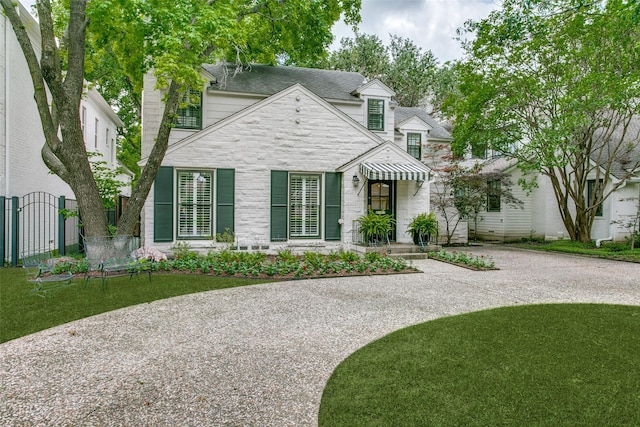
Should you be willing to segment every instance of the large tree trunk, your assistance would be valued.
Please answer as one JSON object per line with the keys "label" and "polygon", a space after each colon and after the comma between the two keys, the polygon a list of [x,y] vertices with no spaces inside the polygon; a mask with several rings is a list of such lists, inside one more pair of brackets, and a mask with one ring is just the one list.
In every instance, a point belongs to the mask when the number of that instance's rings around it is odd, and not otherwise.
{"label": "large tree trunk", "polygon": [[151,188],[168,147],[168,142],[173,121],[181,95],[177,83],[173,82],[170,84],[165,103],[165,107],[160,127],[156,141],[145,166],[129,200],[117,227],[117,234],[122,235],[127,235],[132,234],[138,221],[139,216]]}

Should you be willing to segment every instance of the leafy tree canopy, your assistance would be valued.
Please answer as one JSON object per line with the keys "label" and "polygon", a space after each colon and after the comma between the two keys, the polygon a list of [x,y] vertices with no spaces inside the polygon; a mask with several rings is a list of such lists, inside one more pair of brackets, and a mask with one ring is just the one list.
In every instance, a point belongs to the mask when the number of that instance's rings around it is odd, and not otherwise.
{"label": "leafy tree canopy", "polygon": [[[610,169],[638,143],[638,136],[629,134],[629,125],[638,113],[640,80],[640,7],[636,0],[610,0],[603,2],[576,0],[505,0],[501,8],[482,21],[466,23],[465,30],[475,35],[474,40],[465,44],[466,60],[457,65],[460,92],[445,103],[448,113],[454,117],[454,147],[460,152],[471,146],[476,153],[492,149],[517,158],[521,168],[547,176],[551,182],[565,226],[573,240],[589,241],[592,222],[598,208],[615,187],[610,178]],[[602,180],[590,200],[586,200],[588,179]]]}
{"label": "leafy tree canopy", "polygon": [[[449,67],[445,66],[439,68],[436,57],[428,50],[424,52],[409,39],[391,35],[390,46],[384,46],[381,40],[375,35],[358,34],[353,38],[342,38],[340,50],[332,53],[324,66],[331,69],[359,72],[369,79],[378,79],[391,88],[396,92],[396,98],[400,105],[410,107],[420,106],[427,96],[429,102],[437,111],[441,100],[439,96],[435,96],[446,83],[446,78],[450,78],[451,74],[443,75]],[[432,101],[437,100],[437,105]]]}
{"label": "leafy tree canopy", "polygon": [[[0,0],[0,4],[7,15],[27,61],[36,94],[36,100],[46,140],[42,158],[50,169],[68,183],[76,196],[86,232],[90,236],[107,235],[107,222],[99,192],[87,156],[80,127],[79,106],[86,77],[91,77],[108,100],[114,102],[131,125],[140,111],[140,96],[144,74],[152,69],[158,78],[158,84],[166,89],[165,108],[156,142],[118,225],[118,234],[131,234],[167,148],[169,134],[179,100],[189,87],[201,85],[200,64],[222,59],[274,63],[278,57],[286,57],[292,63],[309,61],[324,56],[326,47],[332,40],[331,27],[342,15],[347,23],[356,24],[359,19],[360,0],[258,0],[247,2],[232,0],[118,0],[89,1],[83,0],[37,1],[37,10],[42,41],[41,55],[39,59],[12,0]],[[139,141],[138,130],[133,127],[128,131],[131,141]]]}

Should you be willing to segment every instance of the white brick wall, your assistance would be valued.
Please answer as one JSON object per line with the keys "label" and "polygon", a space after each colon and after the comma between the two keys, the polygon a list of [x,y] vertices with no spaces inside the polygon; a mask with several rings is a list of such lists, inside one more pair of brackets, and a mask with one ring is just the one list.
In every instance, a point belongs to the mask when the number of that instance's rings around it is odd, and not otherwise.
{"label": "white brick wall", "polygon": [[[321,173],[332,171],[380,144],[378,139],[348,117],[299,86],[289,89],[187,139],[171,146],[162,165],[178,168],[235,168],[235,233],[241,245],[270,245],[272,250],[278,246],[270,242],[270,174],[272,170]],[[351,242],[351,221],[366,212],[366,189],[354,188],[351,177],[357,172],[357,164],[343,172],[343,212],[342,243],[318,241],[290,241],[294,245],[322,245],[326,248],[336,248]],[[398,240],[409,241],[410,237],[403,232],[412,210],[429,210],[427,185],[413,198],[415,182],[398,181]],[[145,206],[145,243],[166,250],[171,244],[153,243],[153,190]],[[158,102],[159,97],[145,94],[145,124],[148,112],[160,111],[159,105],[149,105],[153,101]],[[398,152],[381,153],[379,159],[398,159]],[[209,247],[211,242],[203,242],[200,246]],[[153,139],[149,136],[145,136],[146,144]],[[200,243],[192,241],[193,248]],[[149,152],[151,147],[145,147],[145,152]]]}

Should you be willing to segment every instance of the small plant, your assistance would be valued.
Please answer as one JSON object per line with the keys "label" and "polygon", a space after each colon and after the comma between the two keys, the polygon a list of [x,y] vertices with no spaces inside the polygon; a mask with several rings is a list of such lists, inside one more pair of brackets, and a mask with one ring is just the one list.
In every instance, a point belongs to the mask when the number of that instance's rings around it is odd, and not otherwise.
{"label": "small plant", "polygon": [[282,250],[277,253],[276,259],[283,261],[294,261],[296,260],[296,256],[292,253],[290,249],[284,249],[286,250]]}
{"label": "small plant", "polygon": [[367,243],[378,242],[383,242],[387,241],[389,233],[391,233],[396,221],[390,214],[378,214],[371,210],[369,210],[368,214],[360,217],[357,220],[359,225],[358,232],[361,233]]}
{"label": "small plant", "polygon": [[366,261],[370,263],[374,263],[378,261],[381,257],[381,256],[379,253],[375,252],[367,252],[364,257]]}
{"label": "small plant", "polygon": [[216,234],[215,238],[216,242],[221,243],[233,244],[235,241],[235,233],[232,231],[227,227],[225,229],[223,233],[216,233]]}
{"label": "small plant", "polygon": [[192,251],[190,245],[186,242],[177,242],[172,248],[174,252],[174,258],[179,259],[193,259],[197,258],[198,254],[196,252]]}
{"label": "small plant", "polygon": [[436,235],[438,231],[438,225],[436,216],[434,212],[429,213],[421,213],[414,217],[408,225],[407,232],[411,234],[415,244],[430,242],[432,236]]}
{"label": "small plant", "polygon": [[339,259],[344,262],[346,263],[350,263],[357,262],[360,258],[358,254],[352,251],[340,251],[339,254]]}

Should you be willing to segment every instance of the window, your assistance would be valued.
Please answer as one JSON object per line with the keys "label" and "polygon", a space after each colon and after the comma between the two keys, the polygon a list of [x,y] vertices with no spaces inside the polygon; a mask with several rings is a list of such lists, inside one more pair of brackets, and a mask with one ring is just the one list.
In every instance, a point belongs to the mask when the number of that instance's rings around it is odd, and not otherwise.
{"label": "window", "polygon": [[211,238],[212,234],[212,214],[213,210],[212,205],[213,194],[212,190],[213,176],[212,172],[208,171],[178,171],[178,238]]}
{"label": "window", "polygon": [[94,143],[94,148],[98,149],[98,138],[99,124],[99,120],[97,117],[95,120]]}
{"label": "window", "polygon": [[[597,196],[593,193],[599,192],[602,188],[599,188],[603,183],[602,179],[598,180],[598,184],[596,187],[596,179],[592,180],[588,180],[587,185],[587,205],[590,209],[595,203],[594,198]],[[595,215],[600,217],[603,216],[603,206],[601,202],[596,210]]]}
{"label": "window", "polygon": [[318,238],[320,235],[320,176],[316,175],[292,175],[290,176],[289,191],[289,201],[290,205],[289,218],[290,236],[293,238]]}
{"label": "window", "polygon": [[421,160],[421,133],[407,133],[407,152],[414,157],[419,160]]}
{"label": "window", "polygon": [[501,196],[500,198],[501,183],[498,179],[494,181],[489,181],[487,184],[488,188],[487,195],[487,212],[500,212],[501,208]]}
{"label": "window", "polygon": [[376,131],[384,131],[384,100],[378,99],[368,99],[368,129]]}
{"label": "window", "polygon": [[201,129],[202,125],[202,99],[201,92],[189,90],[183,97],[176,112],[176,118],[174,124],[175,128],[192,129]]}
{"label": "window", "polygon": [[86,107],[82,106],[81,111],[81,129],[83,137],[83,139],[86,139],[86,133],[85,129],[86,123],[86,114],[87,112]]}

